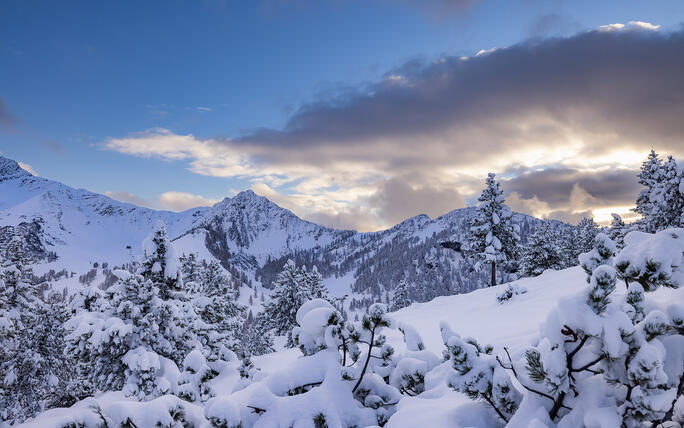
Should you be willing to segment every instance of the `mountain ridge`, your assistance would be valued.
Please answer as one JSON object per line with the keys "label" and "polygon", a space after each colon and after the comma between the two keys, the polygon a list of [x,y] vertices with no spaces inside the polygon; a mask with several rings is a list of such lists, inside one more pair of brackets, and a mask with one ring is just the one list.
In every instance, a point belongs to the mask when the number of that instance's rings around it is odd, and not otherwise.
{"label": "mountain ridge", "polygon": [[[193,208],[180,213],[141,207],[83,189],[76,189],[53,180],[35,176],[22,169],[16,161],[0,156],[0,227],[36,222],[40,227],[16,229],[38,231],[41,248],[36,254],[55,254],[57,258],[44,267],[66,267],[75,271],[88,269],[95,260],[119,265],[130,261],[140,254],[140,243],[159,219],[166,223],[168,232],[181,254],[193,252],[216,258],[225,266],[236,266],[268,288],[285,260],[291,258],[302,265],[317,265],[322,274],[332,282],[346,281],[351,291],[357,293],[370,292],[375,295],[387,294],[402,277],[429,284],[433,289],[418,298],[424,300],[440,295],[469,291],[477,286],[478,277],[469,261],[460,254],[461,243],[466,239],[469,219],[474,215],[474,207],[456,209],[433,219],[423,213],[407,219],[385,230],[367,232],[330,228],[303,219],[249,189],[225,198],[211,206]],[[514,220],[519,226],[524,240],[540,222],[550,222],[561,228],[561,222],[535,219],[524,214],[514,213]]]}

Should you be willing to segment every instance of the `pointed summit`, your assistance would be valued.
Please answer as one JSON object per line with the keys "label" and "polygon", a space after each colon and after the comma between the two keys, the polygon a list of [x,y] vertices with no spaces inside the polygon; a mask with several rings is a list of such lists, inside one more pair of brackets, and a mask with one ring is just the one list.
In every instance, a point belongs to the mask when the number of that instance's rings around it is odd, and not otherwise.
{"label": "pointed summit", "polygon": [[22,168],[21,167],[18,162],[6,157],[0,156],[0,179],[4,179],[25,176],[32,176],[32,174]]}
{"label": "pointed summit", "polygon": [[255,193],[250,189],[249,189],[238,192],[233,198],[234,201],[244,201],[257,200],[263,198]]}

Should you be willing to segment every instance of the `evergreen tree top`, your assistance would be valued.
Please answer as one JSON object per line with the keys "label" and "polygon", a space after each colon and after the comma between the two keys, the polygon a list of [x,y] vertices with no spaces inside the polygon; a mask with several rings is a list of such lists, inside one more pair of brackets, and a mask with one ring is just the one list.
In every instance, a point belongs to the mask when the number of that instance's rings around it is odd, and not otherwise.
{"label": "evergreen tree top", "polygon": [[183,285],[179,259],[175,249],[166,232],[165,224],[159,220],[155,225],[153,232],[143,241],[143,260],[142,265],[138,273],[142,275],[145,279],[150,279],[156,282],[166,284],[162,291],[166,293],[167,289],[174,290],[181,290]]}

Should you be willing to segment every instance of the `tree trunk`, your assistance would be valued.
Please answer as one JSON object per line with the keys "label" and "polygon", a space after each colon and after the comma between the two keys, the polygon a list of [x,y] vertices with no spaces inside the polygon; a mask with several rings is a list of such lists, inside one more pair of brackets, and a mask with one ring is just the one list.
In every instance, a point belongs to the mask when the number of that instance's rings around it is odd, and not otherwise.
{"label": "tree trunk", "polygon": [[496,284],[496,263],[493,261],[492,260],[491,267],[491,281],[490,286],[495,286]]}

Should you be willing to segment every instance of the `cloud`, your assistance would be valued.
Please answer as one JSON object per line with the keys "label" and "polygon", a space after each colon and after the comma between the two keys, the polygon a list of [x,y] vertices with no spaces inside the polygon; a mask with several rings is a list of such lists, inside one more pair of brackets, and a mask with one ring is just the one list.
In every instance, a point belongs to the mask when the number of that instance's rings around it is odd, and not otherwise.
{"label": "cloud", "polygon": [[62,145],[56,140],[52,139],[48,139],[43,142],[43,146],[55,152],[62,152],[64,149]]}
{"label": "cloud", "polygon": [[38,176],[38,174],[33,168],[31,165],[23,162],[17,162],[18,164],[21,168],[35,176]]}
{"label": "cloud", "polygon": [[529,171],[502,181],[502,186],[507,193],[507,203],[514,210],[542,218],[551,218],[576,224],[582,217],[594,217],[597,222],[605,224],[610,223],[612,211],[628,219],[636,219],[635,214],[630,210],[633,206],[640,189],[636,176],[639,170],[619,169],[580,170],[567,168],[549,167],[535,171]]}
{"label": "cloud", "polygon": [[218,200],[202,197],[204,196],[189,193],[174,191],[168,191],[161,194],[152,200],[147,199],[126,191],[106,191],[105,195],[113,199],[143,207],[158,209],[162,209],[174,211],[182,211],[201,206],[209,206],[218,202]]}
{"label": "cloud", "polygon": [[104,194],[109,197],[118,201],[128,203],[139,206],[146,207],[151,207],[152,205],[149,201],[144,198],[138,196],[128,192],[124,191],[111,191],[107,190]]}
{"label": "cloud", "polygon": [[584,204],[596,206],[600,203],[604,206],[617,205],[627,205],[635,201],[640,189],[636,176],[639,170],[623,169],[585,170],[557,167],[548,167],[542,170],[526,172],[504,181],[502,185],[507,192],[516,193],[526,199],[535,197],[551,206],[559,206],[574,197],[574,207],[578,205],[581,197],[586,197],[585,193],[593,198],[591,204]]}
{"label": "cloud", "polygon": [[[582,33],[570,37],[534,40],[468,57],[446,57],[430,62],[410,61],[386,73],[385,78],[368,85],[343,90],[313,99],[296,109],[281,129],[262,128],[228,139],[202,139],[164,129],[154,129],[104,141],[104,147],[127,154],[187,162],[189,170],[200,174],[223,177],[240,177],[267,186],[291,202],[289,206],[298,215],[328,219],[329,224],[347,224],[355,215],[364,228],[373,223],[388,226],[399,218],[423,212],[438,213],[462,205],[461,195],[469,200],[480,191],[486,172],[493,171],[506,178],[503,188],[518,195],[516,203],[536,209],[545,203],[544,212],[567,217],[586,208],[574,207],[570,197],[576,184],[591,197],[592,209],[632,205],[638,189],[634,174],[650,148],[679,157],[684,154],[680,140],[684,134],[684,55],[684,31],[664,33],[651,24],[636,22]],[[416,205],[415,209],[400,210],[402,192]],[[573,202],[578,204],[583,194],[577,189]],[[350,206],[362,207],[363,217]]]}
{"label": "cloud", "polygon": [[466,206],[463,196],[456,190],[452,188],[437,189],[430,187],[416,187],[416,183],[423,181],[412,177],[399,177],[386,180],[380,187],[378,191],[370,197],[370,205],[378,209],[380,217],[392,224],[398,223],[408,218],[421,214],[426,214],[433,218],[457,208],[461,208]]}
{"label": "cloud", "polygon": [[647,22],[639,21],[630,21],[626,24],[619,23],[604,25],[598,27],[598,31],[610,31],[639,30],[646,30],[655,31],[661,28],[659,25],[655,25]]}
{"label": "cloud", "polygon": [[204,196],[182,192],[170,191],[161,194],[157,199],[157,205],[162,208],[174,211],[182,211],[200,206],[210,206],[218,202],[218,200],[202,197]]}
{"label": "cloud", "polygon": [[2,97],[0,97],[0,129],[10,130],[17,124],[19,123],[19,119],[10,112],[7,107]]}
{"label": "cloud", "polygon": [[202,106],[198,106],[196,107],[197,111],[204,112],[211,112],[212,110],[211,108]]}

